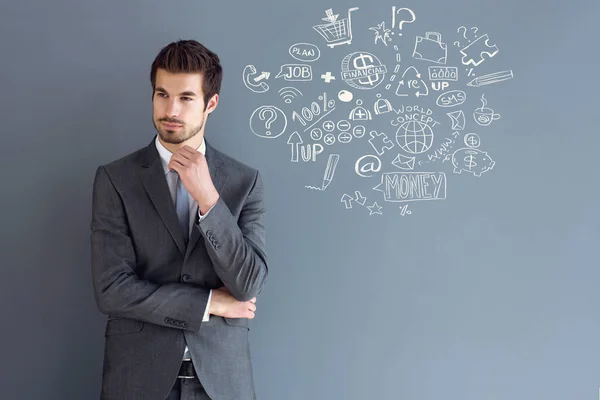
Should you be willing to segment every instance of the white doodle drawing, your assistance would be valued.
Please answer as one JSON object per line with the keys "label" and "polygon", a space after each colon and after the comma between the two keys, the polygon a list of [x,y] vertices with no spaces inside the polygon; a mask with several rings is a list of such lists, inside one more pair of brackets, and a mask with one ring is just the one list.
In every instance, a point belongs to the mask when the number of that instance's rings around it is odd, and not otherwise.
{"label": "white doodle drawing", "polygon": [[312,81],[313,77],[312,68],[309,64],[286,64],[282,65],[280,71],[276,77],[276,79],[282,77],[287,81]]}
{"label": "white doodle drawing", "polygon": [[451,128],[453,130],[464,130],[465,128],[465,119],[464,112],[461,110],[451,112],[446,114],[450,117],[452,125]]}
{"label": "white doodle drawing", "polygon": [[331,81],[336,79],[335,76],[332,75],[329,71],[324,74],[321,75],[321,77],[325,82],[326,83],[330,83]]}
{"label": "white doodle drawing", "polygon": [[440,123],[434,120],[432,116],[433,112],[431,109],[417,105],[402,105],[393,111],[400,116],[396,120],[400,124],[396,124],[392,120],[392,125],[397,127],[398,126],[406,121],[414,120],[418,120],[428,125],[432,128]]}
{"label": "white doodle drawing", "polygon": [[250,118],[250,128],[255,135],[264,138],[276,138],[283,134],[287,126],[287,118],[281,109],[271,105],[266,105],[258,108],[253,112]]}
{"label": "white doodle drawing", "polygon": [[298,162],[299,160],[299,148],[303,141],[300,135],[297,131],[294,131],[290,136],[287,142],[288,145],[291,145],[291,150],[292,154],[291,158],[291,162]]}
{"label": "white doodle drawing", "polygon": [[342,196],[341,200],[345,205],[346,209],[351,209],[352,207],[352,201],[356,201],[359,205],[363,206],[366,202],[366,197],[363,197],[360,191],[355,191],[356,198],[354,198],[346,193]]}
{"label": "white doodle drawing", "polygon": [[356,196],[354,200],[359,204],[362,206],[364,206],[367,200],[367,198],[363,196],[362,195],[360,191],[355,191],[355,196]]}
{"label": "white doodle drawing", "polygon": [[465,135],[464,140],[465,145],[469,147],[470,148],[477,148],[481,145],[481,140],[479,136],[475,133],[467,133],[469,134]]}
{"label": "white doodle drawing", "polygon": [[364,90],[372,89],[378,86],[384,80],[387,69],[376,56],[368,52],[354,52],[343,58],[341,65],[341,78],[349,85],[357,89]]}
{"label": "white doodle drawing", "polygon": [[359,9],[358,7],[349,8],[347,18],[343,18],[338,21],[339,14],[334,15],[331,8],[325,11],[326,15],[322,20],[326,21],[326,24],[319,24],[312,27],[327,41],[327,46],[331,48],[345,44],[350,44],[352,41],[352,26],[351,13]]}
{"label": "white doodle drawing", "polygon": [[450,85],[448,82],[444,81],[440,81],[436,82],[431,82],[431,86],[432,90],[437,91],[441,91],[447,89]]}
{"label": "white doodle drawing", "polygon": [[[461,26],[457,29],[457,33],[461,34],[460,33],[461,28],[465,29],[464,30],[463,33],[463,37],[466,41],[467,39],[469,43],[471,42],[466,36],[466,32],[467,30],[465,26]],[[459,41],[455,41],[453,44],[458,47],[461,47],[461,45]]]}
{"label": "white doodle drawing", "polygon": [[480,177],[484,173],[492,169],[495,165],[495,161],[493,161],[486,151],[482,151],[478,149],[469,147],[465,148],[461,148],[455,151],[451,156],[447,155],[443,162],[450,160],[454,167],[453,173],[460,174],[464,171],[471,173],[476,177]]}
{"label": "white doodle drawing", "polygon": [[338,130],[343,132],[348,131],[351,129],[351,124],[346,120],[340,120],[337,124],[337,128]]}
{"label": "white doodle drawing", "polygon": [[341,199],[341,203],[342,201],[345,205],[346,210],[347,209],[351,209],[352,207],[352,205],[353,197],[345,193],[344,193]]}
{"label": "white doodle drawing", "polygon": [[396,52],[396,64],[394,69],[394,73],[390,76],[389,80],[390,84],[389,82],[385,87],[386,90],[389,90],[392,85],[392,82],[394,82],[397,74],[399,73],[401,66],[401,55],[399,51],[398,45],[394,45],[394,49]]}
{"label": "white doodle drawing", "polygon": [[353,94],[349,91],[345,90],[342,90],[338,93],[338,97],[340,101],[345,102],[351,102],[353,98]]}
{"label": "white doodle drawing", "polygon": [[333,121],[329,120],[328,120],[324,122],[323,123],[323,129],[327,132],[333,132],[335,128],[335,124]]}
{"label": "white doodle drawing", "polygon": [[338,161],[340,156],[337,154],[330,154],[327,164],[323,179],[322,188],[322,190],[324,190],[328,187],[332,180],[334,176]]}
{"label": "white doodle drawing", "polygon": [[[417,98],[421,96],[427,96],[429,92],[427,84],[421,79],[421,75],[417,69],[413,66],[409,66],[404,72],[402,76],[402,79],[399,83],[396,90],[396,96],[409,96],[409,92],[414,92],[414,94]],[[414,71],[415,79],[405,79],[405,77],[409,71]],[[424,88],[425,92],[420,91]]]}
{"label": "white doodle drawing", "polygon": [[493,58],[499,51],[496,45],[489,45],[490,40],[487,34],[484,34],[460,50],[460,53],[463,55],[462,60],[462,64],[467,66],[470,65],[477,67],[488,58]]}
{"label": "white doodle drawing", "polygon": [[447,45],[441,41],[441,34],[437,32],[426,32],[425,37],[419,36],[416,37],[415,44],[412,57],[419,60],[423,60],[433,62],[439,64],[446,64],[447,58]]}
{"label": "white doodle drawing", "polygon": [[383,155],[386,150],[390,150],[394,147],[394,143],[390,141],[387,135],[382,132],[370,131],[370,136],[372,137],[368,141],[379,156]]}
{"label": "white doodle drawing", "polygon": [[399,207],[400,208],[400,212],[401,216],[410,215],[413,213],[409,210],[408,209],[408,204],[406,204]]}
{"label": "white doodle drawing", "polygon": [[362,125],[358,125],[353,128],[353,133],[354,137],[358,138],[362,138],[366,132],[366,128]]}
{"label": "white doodle drawing", "polygon": [[350,142],[351,141],[353,137],[351,133],[347,132],[341,132],[338,136],[337,141],[343,144],[346,144]]}
{"label": "white doodle drawing", "polygon": [[398,154],[394,160],[392,161],[392,165],[393,165],[398,168],[404,170],[414,170],[415,161],[415,157],[408,157],[401,154]]}
{"label": "white doodle drawing", "polygon": [[461,90],[452,90],[440,94],[437,99],[436,103],[439,107],[443,107],[448,108],[457,106],[461,105],[466,101],[467,97],[465,92]]}
{"label": "white doodle drawing", "polygon": [[380,159],[374,155],[366,155],[361,157],[356,161],[355,166],[355,171],[358,176],[368,178],[374,176],[366,174],[380,172],[382,164]]}
{"label": "white doodle drawing", "polygon": [[311,161],[315,162],[317,158],[317,155],[322,153],[324,149],[320,143],[307,144],[306,146],[302,146],[303,142],[302,138],[298,132],[294,131],[290,136],[287,142],[287,144],[291,146],[291,162],[299,162],[299,155],[301,155],[303,161],[306,162]]}
{"label": "white doodle drawing", "polygon": [[467,75],[468,77],[473,76],[475,75],[473,69],[474,68],[470,68],[466,69],[468,71],[468,75]]}
{"label": "white doodle drawing", "polygon": [[362,106],[363,103],[361,99],[357,99],[356,104],[358,105],[350,112],[349,117],[349,119],[353,121],[364,121],[371,120],[372,118],[371,112]]}
{"label": "white doodle drawing", "polygon": [[392,40],[390,36],[392,32],[391,29],[386,29],[385,26],[385,22],[383,21],[375,27],[370,27],[369,30],[371,30],[375,32],[375,37],[374,41],[375,45],[379,39],[385,46],[387,46],[387,42]]}
{"label": "white doodle drawing", "polygon": [[432,81],[458,81],[458,67],[438,66],[428,66],[429,80]]}
{"label": "white doodle drawing", "polygon": [[[396,15],[402,13],[410,15],[410,19],[407,19],[401,18],[398,25],[398,30],[400,31],[402,30],[403,24],[408,23],[408,24],[412,23],[416,20],[416,16],[414,12],[410,9],[406,8],[399,8],[397,11],[395,6],[392,6],[392,26],[391,24],[392,29],[394,29],[396,24]],[[397,35],[402,36],[402,35],[401,31]],[[392,35],[394,34],[393,32]]]}
{"label": "white doodle drawing", "polygon": [[369,208],[370,213],[369,215],[377,214],[382,215],[381,209],[383,208],[376,203],[378,202],[373,202],[375,203],[371,206],[367,206],[368,210]]}
{"label": "white doodle drawing", "polygon": [[293,100],[294,99],[299,96],[303,96],[302,92],[296,88],[292,87],[282,87],[278,92],[281,98],[283,99],[285,103],[290,104]]}
{"label": "white doodle drawing", "polygon": [[336,142],[336,138],[335,135],[331,134],[326,134],[324,137],[324,143],[328,145],[332,145]]}
{"label": "white doodle drawing", "polygon": [[473,117],[476,123],[481,126],[488,126],[493,122],[491,121],[497,120],[501,118],[500,114],[494,113],[493,109],[487,107],[487,101],[483,93],[481,98],[482,106],[476,109],[473,114]]}
{"label": "white doodle drawing", "polygon": [[[297,120],[305,127],[304,132],[310,129],[328,115],[335,110],[336,102],[332,99],[328,100],[326,92],[317,98],[322,101],[320,103],[313,101],[309,107],[303,107],[300,114],[293,110],[292,117],[293,122]],[[309,122],[312,122],[309,126]]]}
{"label": "white doodle drawing", "polygon": [[392,106],[389,100],[381,98],[381,94],[378,93],[376,97],[379,99],[374,103],[374,111],[376,115],[379,115],[387,113],[392,111]]}
{"label": "white doodle drawing", "polygon": [[408,120],[398,127],[396,134],[396,141],[402,150],[410,154],[420,154],[429,150],[433,143],[433,138],[434,136],[432,128],[427,124],[419,120]]}
{"label": "white doodle drawing", "polygon": [[304,62],[313,62],[319,59],[321,54],[319,49],[316,45],[308,43],[297,43],[289,47],[289,54],[297,60]]}
{"label": "white doodle drawing", "polygon": [[321,129],[319,128],[315,128],[311,130],[311,139],[315,140],[317,141],[322,139],[323,135],[323,133]]}
{"label": "white doodle drawing", "polygon": [[511,79],[513,78],[513,70],[508,70],[506,71],[501,71],[484,75],[476,78],[467,83],[467,86],[474,87],[480,87],[486,85],[492,84]]}
{"label": "white doodle drawing", "polygon": [[325,191],[332,181],[334,176],[338,161],[340,156],[337,154],[330,154],[328,160],[323,179],[322,185],[320,188],[312,186],[305,186],[305,188],[321,191]]}
{"label": "white doodle drawing", "polygon": [[263,93],[269,90],[269,85],[262,80],[268,80],[270,73],[264,71],[259,74],[256,69],[255,65],[247,65],[243,71],[243,81],[246,87],[252,91],[256,93]]}
{"label": "white doodle drawing", "polygon": [[[454,132],[451,137],[445,138],[441,144],[439,144],[437,149],[430,154],[427,154],[428,162],[434,162],[439,160],[443,160],[445,156],[451,152],[458,137],[460,137],[460,132]],[[423,165],[423,162],[419,161],[419,165]]]}
{"label": "white doodle drawing", "polygon": [[441,200],[446,199],[446,175],[441,172],[395,172],[391,173],[383,173],[381,177],[381,183],[372,189],[384,193],[384,202],[426,201],[429,200]]}

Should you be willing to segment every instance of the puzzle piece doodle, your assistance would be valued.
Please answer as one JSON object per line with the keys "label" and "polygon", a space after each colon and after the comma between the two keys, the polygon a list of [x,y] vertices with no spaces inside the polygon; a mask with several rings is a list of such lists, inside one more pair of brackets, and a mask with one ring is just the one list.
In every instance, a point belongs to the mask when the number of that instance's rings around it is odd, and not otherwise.
{"label": "puzzle piece doodle", "polygon": [[368,140],[371,145],[376,152],[380,156],[384,154],[386,150],[390,150],[394,147],[394,143],[390,141],[387,135],[381,132],[379,134],[375,130],[370,132],[371,139]]}
{"label": "puzzle piece doodle", "polygon": [[[499,51],[496,45],[491,45],[488,43],[490,39],[487,34],[484,34],[471,43],[459,51],[463,54],[462,63],[465,65],[479,66],[487,58],[491,58],[495,56]],[[484,57],[485,54],[488,57]]]}

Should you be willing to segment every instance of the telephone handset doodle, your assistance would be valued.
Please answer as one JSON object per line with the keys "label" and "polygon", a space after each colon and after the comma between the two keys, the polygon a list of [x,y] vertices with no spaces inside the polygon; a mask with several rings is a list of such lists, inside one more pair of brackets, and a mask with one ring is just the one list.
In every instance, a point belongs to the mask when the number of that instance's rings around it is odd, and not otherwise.
{"label": "telephone handset doodle", "polygon": [[254,92],[258,93],[262,93],[268,91],[270,86],[265,82],[257,82],[253,79],[259,74],[256,69],[254,65],[248,65],[244,68],[243,75],[243,80],[246,87]]}

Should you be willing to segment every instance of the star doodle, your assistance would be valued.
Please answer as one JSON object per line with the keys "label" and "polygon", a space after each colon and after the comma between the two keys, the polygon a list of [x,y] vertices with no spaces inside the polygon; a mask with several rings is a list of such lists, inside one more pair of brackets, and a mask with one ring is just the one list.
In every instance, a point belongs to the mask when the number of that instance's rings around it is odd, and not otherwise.
{"label": "star doodle", "polygon": [[[383,208],[376,203],[378,202],[373,202],[375,203],[371,206],[367,206],[368,210],[369,208],[370,213],[369,215],[377,214],[382,215],[381,209]],[[374,209],[377,208],[377,209],[375,212]]]}

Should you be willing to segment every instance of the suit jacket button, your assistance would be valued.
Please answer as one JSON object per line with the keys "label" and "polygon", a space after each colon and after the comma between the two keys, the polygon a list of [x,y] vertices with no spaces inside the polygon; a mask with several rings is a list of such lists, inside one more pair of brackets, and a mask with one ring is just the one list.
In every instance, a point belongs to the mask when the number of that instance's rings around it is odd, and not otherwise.
{"label": "suit jacket button", "polygon": [[188,323],[184,321],[181,326],[185,328],[188,327]]}
{"label": "suit jacket button", "polygon": [[168,317],[167,317],[163,320],[167,323],[171,323],[171,319]]}
{"label": "suit jacket button", "polygon": [[183,274],[182,276],[182,280],[185,282],[189,282],[191,279],[190,275],[186,274]]}

